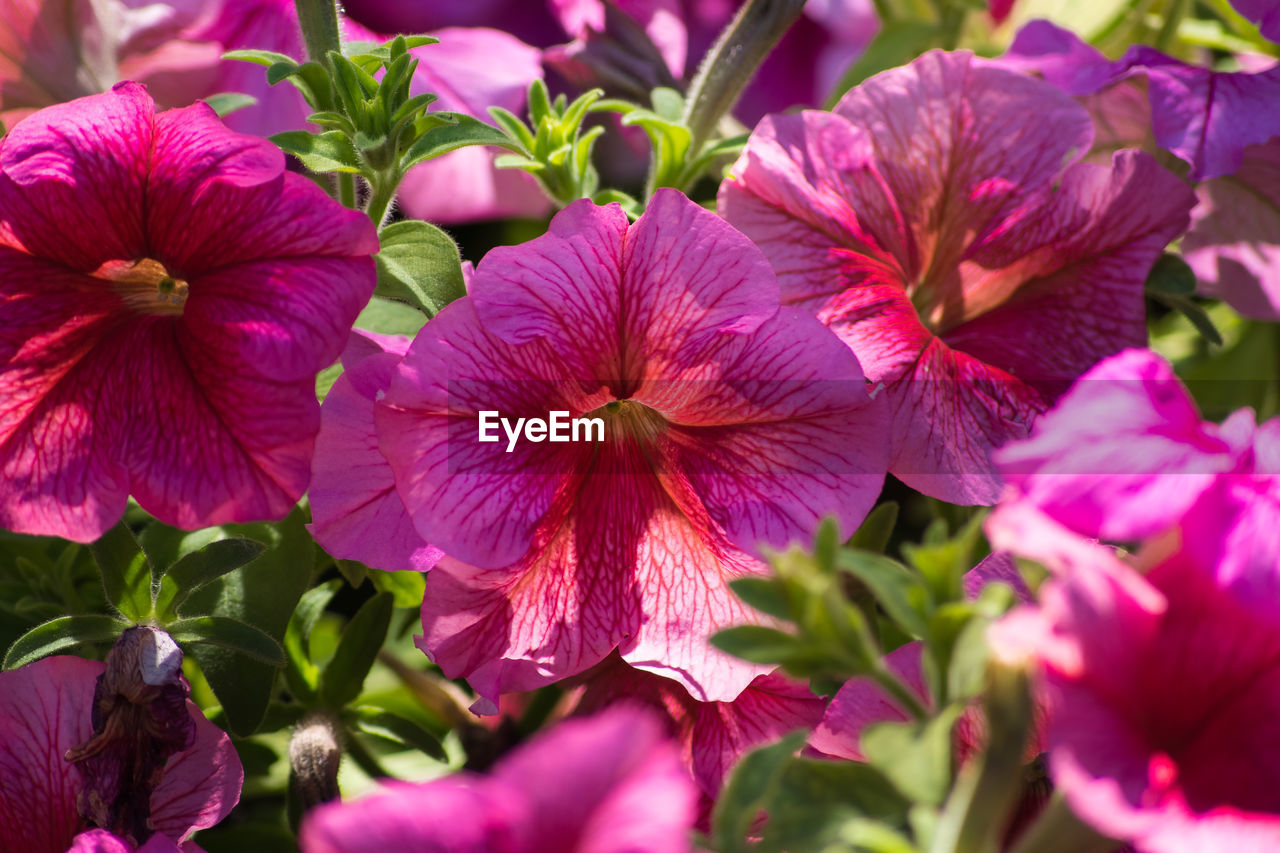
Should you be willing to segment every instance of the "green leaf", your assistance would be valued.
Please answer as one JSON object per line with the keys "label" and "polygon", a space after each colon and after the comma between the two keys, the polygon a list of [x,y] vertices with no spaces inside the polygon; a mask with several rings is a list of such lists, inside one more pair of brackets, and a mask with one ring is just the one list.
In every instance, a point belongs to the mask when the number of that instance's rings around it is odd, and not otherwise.
{"label": "green leaf", "polygon": [[860,579],[871,591],[893,621],[915,638],[922,639],[928,635],[926,617],[931,609],[930,596],[921,579],[906,567],[886,557],[866,551],[844,550],[836,557],[839,567]]}
{"label": "green leaf", "polygon": [[680,122],[685,109],[685,99],[679,91],[668,87],[657,87],[651,91],[651,104],[655,113],[665,119],[672,122]]}
{"label": "green leaf", "polygon": [[419,750],[439,761],[447,761],[447,755],[439,739],[413,720],[379,708],[363,706],[349,709],[341,715],[341,719],[351,728],[364,733],[382,738],[404,746]]}
{"label": "green leaf", "polygon": [[945,523],[940,519],[926,531],[925,543],[921,545],[903,543],[902,552],[907,561],[918,570],[925,581],[936,604],[964,600],[963,575],[976,564],[982,540],[982,523],[986,515],[985,511],[975,512],[954,536],[947,538]]}
{"label": "green leaf", "polygon": [[380,233],[381,249],[375,257],[378,275],[377,296],[406,300],[432,317],[452,301],[465,295],[465,286],[458,248],[451,238],[439,228],[419,220],[404,220],[384,227]]}
{"label": "green leaf", "polygon": [[[184,617],[202,615],[226,617],[257,627],[279,644],[300,597],[310,584],[314,561],[314,543],[305,527],[307,512],[299,506],[282,522],[222,526],[201,533],[223,538],[246,537],[264,543],[268,548],[251,562],[203,586],[189,596],[182,609]],[[218,645],[198,644],[191,651],[225,710],[231,730],[245,736],[254,732],[264,716],[279,669],[253,657]]]}
{"label": "green leaf", "polygon": [[101,643],[113,643],[130,624],[107,615],[94,614],[58,617],[33,628],[16,640],[7,651],[2,665],[5,670],[14,669],[45,657],[74,650],[88,644]]}
{"label": "green leaf", "polygon": [[317,374],[316,381],[316,394],[317,398],[320,402],[324,401],[334,385],[344,372],[344,365],[339,361],[322,370]]}
{"label": "green leaf", "polygon": [[469,145],[493,145],[519,152],[522,148],[499,129],[464,114],[437,112],[432,116],[452,118],[455,122],[428,131],[412,145],[402,160],[401,169],[407,171],[411,166]]}
{"label": "green leaf", "polygon": [[753,608],[769,615],[782,619],[790,619],[793,615],[790,601],[785,583],[774,578],[754,577],[744,577],[730,581],[729,586],[736,595]]}
{"label": "green leaf", "polygon": [[425,589],[425,577],[422,572],[405,570],[387,571],[371,569],[368,576],[377,590],[393,594],[395,607],[417,608],[422,605]]}
{"label": "green leaf", "polygon": [[899,513],[899,504],[893,500],[876,506],[867,516],[861,525],[848,542],[849,547],[878,554],[884,554],[892,535]]}
{"label": "green leaf", "polygon": [[964,707],[957,704],[949,707],[935,717],[922,723],[885,722],[868,726],[861,735],[860,744],[867,761],[884,773],[898,790],[913,801],[939,806],[946,797],[952,781],[952,729]]}
{"label": "green leaf", "polygon": [[797,637],[772,628],[752,625],[743,625],[729,628],[718,632],[711,637],[711,644],[725,652],[754,663],[775,664],[787,660],[801,645]]}
{"label": "green leaf", "polygon": [[526,151],[531,151],[534,144],[534,137],[527,125],[511,112],[495,106],[488,109],[489,114],[494,120],[507,134],[511,139],[519,143]]}
{"label": "green leaf", "polygon": [[337,172],[358,173],[360,169],[358,157],[354,147],[341,131],[331,130],[316,135],[305,131],[289,131],[272,135],[269,139],[284,151],[296,157],[310,170],[317,173]]}
{"label": "green leaf", "polygon": [[742,853],[753,848],[748,846],[747,835],[762,811],[768,810],[782,783],[783,776],[792,757],[805,743],[807,732],[797,731],[789,734],[776,743],[753,751],[744,756],[733,771],[715,806],[712,818],[712,834],[715,849],[721,853]]}
{"label": "green leaf", "polygon": [[374,296],[358,316],[354,324],[356,328],[383,334],[414,336],[425,324],[428,318],[421,311],[402,302]]}
{"label": "green leaf", "polygon": [[264,50],[246,50],[229,51],[222,54],[222,59],[244,61],[268,67],[278,63],[289,63],[297,66],[296,61],[285,54]]}
{"label": "green leaf", "polygon": [[348,585],[354,588],[360,587],[367,578],[369,569],[363,564],[357,561],[342,559],[336,559],[335,564],[339,572]]}
{"label": "green leaf", "polygon": [[132,622],[143,622],[152,615],[152,595],[153,569],[146,555],[126,523],[122,520],[89,546],[101,573],[107,600]]}
{"label": "green leaf", "polygon": [[319,693],[321,701],[333,708],[341,708],[359,696],[365,679],[386,637],[395,601],[390,593],[380,592],[364,604],[347,625],[334,655],[321,675]]}
{"label": "green leaf", "polygon": [[873,818],[896,824],[902,824],[909,805],[880,771],[866,763],[792,758],[786,765],[771,806],[759,850],[795,853],[824,850],[843,835],[852,820]]}
{"label": "green leaf", "polygon": [[215,541],[200,550],[183,557],[167,570],[161,580],[159,592],[156,599],[155,610],[162,620],[174,619],[188,596],[197,589],[257,558],[266,547],[255,540],[240,538]]}
{"label": "green leaf", "polygon": [[279,642],[263,631],[251,625],[236,619],[220,616],[199,616],[180,620],[167,624],[166,629],[179,645],[194,644],[207,644],[236,653],[275,667],[283,667],[286,661],[283,650]]}
{"label": "green leaf", "polygon": [[1193,295],[1197,288],[1197,277],[1186,261],[1176,254],[1165,252],[1155,262],[1148,275],[1144,285],[1146,292],[1183,297]]}
{"label": "green leaf", "polygon": [[257,98],[251,95],[235,92],[224,92],[207,96],[203,99],[208,106],[213,109],[219,117],[224,117],[241,109],[252,106],[258,102]]}

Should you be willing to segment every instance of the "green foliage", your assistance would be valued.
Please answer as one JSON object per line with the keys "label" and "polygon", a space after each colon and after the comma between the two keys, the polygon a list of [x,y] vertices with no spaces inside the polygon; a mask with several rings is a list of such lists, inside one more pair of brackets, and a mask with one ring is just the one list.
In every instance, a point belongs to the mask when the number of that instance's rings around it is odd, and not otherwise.
{"label": "green foliage", "polygon": [[583,121],[604,92],[595,89],[586,92],[570,103],[563,95],[551,101],[544,82],[536,79],[530,86],[528,97],[529,125],[512,113],[499,107],[490,107],[489,114],[505,133],[506,146],[514,153],[498,157],[498,167],[521,169],[533,175],[551,198],[562,206],[578,199],[590,197],[598,188],[598,175],[590,159],[595,140],[605,131],[599,125],[583,131]]}
{"label": "green foliage", "polygon": [[466,294],[458,248],[451,238],[437,227],[421,221],[407,220],[387,225],[380,234],[381,249],[376,257],[378,280],[376,295],[403,300],[432,317],[451,301]]}

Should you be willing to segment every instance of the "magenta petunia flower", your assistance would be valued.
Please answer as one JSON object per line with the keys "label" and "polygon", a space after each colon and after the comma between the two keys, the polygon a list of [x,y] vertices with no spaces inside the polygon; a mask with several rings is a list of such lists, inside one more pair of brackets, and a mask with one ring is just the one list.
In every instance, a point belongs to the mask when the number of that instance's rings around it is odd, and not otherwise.
{"label": "magenta petunia flower", "polygon": [[372,292],[377,238],[366,216],[341,208],[308,180],[285,172],[282,153],[264,140],[232,133],[203,104],[158,114],[142,87],[129,83],[99,95],[42,110],[22,122],[0,142],[0,432],[0,527],[91,542],[122,515],[129,495],[161,521],[183,527],[283,517],[306,488],[319,413],[314,390],[315,373],[339,354],[353,320]]}
{"label": "magenta petunia flower", "polygon": [[1011,531],[1029,525],[1027,537],[1036,529],[1035,512],[1042,512],[1078,535],[1126,543],[1170,535],[1213,572],[1218,583],[1261,612],[1275,612],[1280,596],[1280,418],[1256,427],[1252,410],[1241,409],[1220,425],[1203,422],[1191,398],[1163,359],[1147,350],[1132,350],[1113,356],[1086,373],[1036,427],[1029,440],[1010,444],[994,455],[1009,485],[1008,504],[996,511],[997,529]]}
{"label": "magenta petunia flower", "polygon": [[994,503],[999,482],[987,457],[992,448],[1025,435],[1030,423],[1074,377],[1108,354],[1146,340],[1143,282],[1160,249],[1185,229],[1194,198],[1190,190],[1146,155],[1122,151],[1111,168],[1074,162],[1089,149],[1093,134],[1088,114],[1056,88],[963,53],[932,52],[905,67],[883,73],[848,93],[832,113],[814,112],[766,117],[720,191],[720,212],[764,249],[779,276],[784,302],[806,308],[834,330],[858,356],[870,379],[883,384],[894,418],[891,472],[920,491],[955,503]]}
{"label": "magenta petunia flower", "polygon": [[1239,169],[1245,148],[1280,135],[1280,114],[1270,108],[1280,96],[1280,64],[1252,72],[1225,72],[1189,65],[1142,44],[1131,47],[1121,59],[1113,62],[1071,32],[1045,21],[1034,21],[1021,28],[1007,54],[1000,61],[1005,65],[1040,72],[1046,80],[1073,96],[1091,95],[1128,78],[1146,78],[1151,121],[1157,143],[1190,164],[1190,179],[1196,181],[1232,174]]}
{"label": "magenta petunia flower", "polygon": [[660,711],[680,748],[681,759],[700,789],[698,826],[707,826],[713,806],[733,765],[747,752],[799,728],[812,729],[822,719],[826,700],[813,694],[809,687],[778,672],[758,676],[732,701],[699,702],[676,681],[630,667],[616,655],[612,655],[580,678],[586,687],[576,706],[576,712],[589,712],[619,703],[642,703]]}
{"label": "magenta petunia flower", "polygon": [[147,647],[149,628],[134,628],[132,666],[53,656],[0,675],[0,848],[31,853],[63,853],[67,851],[162,851],[178,849],[195,831],[218,824],[238,803],[244,770],[228,737],[185,698],[187,689],[177,665],[182,655],[167,637]]}
{"label": "magenta petunia flower", "polygon": [[[428,578],[421,645],[451,677],[464,676],[488,700],[584,671],[617,648],[630,664],[678,679],[699,700],[732,700],[763,670],[711,649],[706,638],[719,628],[752,618],[725,584],[735,576],[766,571],[754,548],[810,538],[821,518],[832,514],[846,532],[854,529],[879,492],[884,470],[886,426],[881,406],[870,398],[855,357],[816,321],[793,309],[778,309],[776,282],[761,254],[740,234],[675,191],[663,191],[633,226],[619,209],[579,201],[556,217],[548,234],[521,246],[493,250],[479,265],[468,296],[450,305],[419,332],[366,423],[394,476],[396,490],[420,537],[447,553]],[[522,427],[531,419],[550,420],[556,411],[562,419],[586,418],[575,437],[563,421],[558,441],[545,441],[553,425]],[[334,477],[317,477],[311,493],[321,502],[347,487]]]}
{"label": "magenta petunia flower", "polygon": [[1231,5],[1243,16],[1257,25],[1261,34],[1273,42],[1280,42],[1280,3],[1275,0],[1231,0]]}
{"label": "magenta petunia flower", "polygon": [[486,777],[466,773],[423,784],[393,783],[355,802],[325,805],[307,814],[299,838],[304,853],[382,853],[389,850],[445,850],[463,853],[672,853],[689,850],[696,791],[656,716],[636,708],[614,708],[592,717],[565,721],[503,758]]}
{"label": "magenta petunia flower", "polygon": [[1274,718],[1280,703],[1280,621],[1250,608],[1220,585],[1191,552],[1158,543],[1136,558],[1146,577],[1127,566],[1109,548],[1081,539],[1034,509],[1024,508],[1016,528],[1008,529],[997,515],[989,522],[989,532],[1051,568],[1055,575],[1040,589],[1040,607],[1017,610],[991,631],[995,652],[1009,658],[1028,657],[1038,664],[1048,716],[1047,734],[1050,776],[1075,813],[1105,835],[1131,842],[1140,853],[1190,853],[1209,850],[1270,851],[1280,845],[1280,769],[1264,758],[1279,748]]}

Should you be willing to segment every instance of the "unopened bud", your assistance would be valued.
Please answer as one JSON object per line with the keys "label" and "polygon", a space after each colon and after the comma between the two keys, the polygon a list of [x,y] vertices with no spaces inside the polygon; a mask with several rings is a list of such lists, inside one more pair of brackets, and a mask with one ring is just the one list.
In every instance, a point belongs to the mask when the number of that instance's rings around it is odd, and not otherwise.
{"label": "unopened bud", "polygon": [[341,749],[332,723],[322,715],[306,718],[295,732],[289,744],[289,752],[292,775],[303,809],[309,809],[322,803],[338,799],[340,795],[337,780],[341,754]]}

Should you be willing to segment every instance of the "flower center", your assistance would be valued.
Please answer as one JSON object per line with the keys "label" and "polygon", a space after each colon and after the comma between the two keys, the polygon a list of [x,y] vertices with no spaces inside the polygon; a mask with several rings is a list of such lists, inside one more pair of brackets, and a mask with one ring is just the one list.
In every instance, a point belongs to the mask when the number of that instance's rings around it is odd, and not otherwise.
{"label": "flower center", "polygon": [[107,261],[92,275],[111,282],[114,290],[128,307],[141,314],[160,315],[182,315],[189,292],[189,286],[186,281],[172,277],[160,262],[149,258],[134,261]]}
{"label": "flower center", "polygon": [[644,404],[631,400],[617,400],[607,403],[588,415],[602,417],[606,425],[606,441],[616,437],[629,437],[647,444],[654,439],[665,429],[666,421],[661,415]]}

